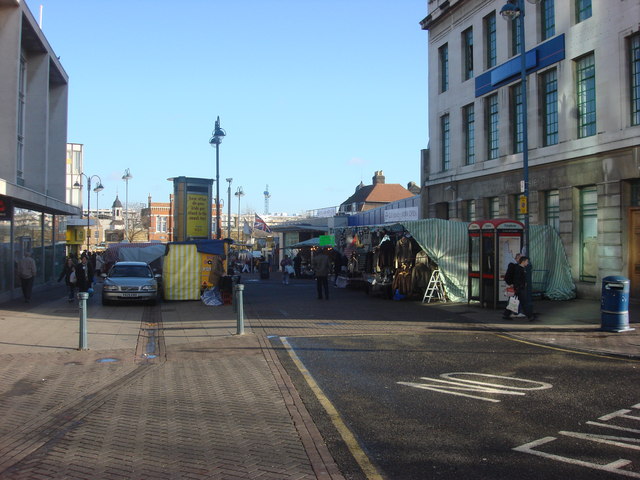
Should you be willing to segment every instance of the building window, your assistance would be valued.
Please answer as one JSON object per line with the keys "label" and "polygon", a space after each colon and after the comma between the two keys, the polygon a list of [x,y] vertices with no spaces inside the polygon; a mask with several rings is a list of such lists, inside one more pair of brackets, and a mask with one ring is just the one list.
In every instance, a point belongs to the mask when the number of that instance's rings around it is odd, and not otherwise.
{"label": "building window", "polygon": [[444,92],[448,90],[449,76],[448,53],[448,44],[444,44],[443,46],[439,48],[440,80],[440,92]]}
{"label": "building window", "polygon": [[592,4],[591,0],[575,0],[576,18],[576,23],[579,23],[591,17],[592,15]]}
{"label": "building window", "polygon": [[19,182],[23,179],[24,161],[24,146],[26,99],[26,59],[21,54],[19,67],[18,92],[17,130],[17,154],[16,175]]}
{"label": "building window", "polygon": [[541,76],[542,84],[541,90],[544,97],[542,102],[543,112],[543,145],[546,146],[558,144],[558,95],[557,72],[555,68],[546,72]]}
{"label": "building window", "polygon": [[525,219],[525,213],[521,212],[520,207],[520,197],[524,194],[517,194],[513,195],[513,204],[515,205],[514,212],[514,216],[515,220],[519,221],[523,223],[524,223]]}
{"label": "building window", "polygon": [[640,125],[640,34],[634,34],[630,39],[630,72],[631,76],[630,83],[631,115],[631,125]]}
{"label": "building window", "polygon": [[449,116],[450,115],[446,114],[440,117],[441,155],[441,167],[442,171],[448,170],[450,166],[450,127]]}
{"label": "building window", "polygon": [[489,198],[488,199],[488,206],[489,218],[492,219],[499,218],[500,214],[500,208],[499,197],[491,197]]}
{"label": "building window", "polygon": [[487,159],[493,159],[498,158],[498,97],[496,93],[486,98],[485,103],[485,111],[486,113],[485,124],[487,143]]}
{"label": "building window", "polygon": [[475,132],[474,109],[474,105],[470,104],[463,108],[463,122],[465,147],[465,164],[470,165],[475,163]]}
{"label": "building window", "polygon": [[559,233],[559,213],[560,209],[559,202],[559,190],[551,190],[545,192],[545,216],[546,224],[552,226]]}
{"label": "building window", "polygon": [[594,135],[596,134],[596,104],[595,65],[593,52],[581,58],[576,61],[577,90],[578,124],[578,137],[582,138]]}
{"label": "building window", "polygon": [[473,28],[469,28],[462,33],[462,42],[463,50],[462,54],[463,60],[463,79],[467,80],[473,77]]}
{"label": "building window", "polygon": [[521,38],[520,32],[521,26],[521,20],[519,16],[511,20],[511,51],[513,56],[520,54],[522,49],[522,46],[520,42]]}
{"label": "building window", "polygon": [[511,88],[511,109],[512,137],[513,153],[518,153],[523,151],[524,119],[523,105],[522,88],[522,84],[519,83]]}
{"label": "building window", "polygon": [[165,216],[158,216],[156,222],[156,232],[161,233],[166,233],[167,231],[167,217]]}
{"label": "building window", "polygon": [[541,35],[543,41],[549,39],[555,35],[555,15],[554,0],[542,0],[540,5],[541,21]]}
{"label": "building window", "polygon": [[476,220],[476,215],[475,200],[469,200],[464,203],[464,209],[465,221],[471,222]]}
{"label": "building window", "polygon": [[580,281],[595,282],[597,274],[597,189],[594,185],[580,189],[580,192]]}
{"label": "building window", "polygon": [[484,19],[485,39],[486,47],[485,45],[486,57],[486,68],[488,69],[496,66],[497,60],[496,24],[496,16],[495,12],[493,12]]}

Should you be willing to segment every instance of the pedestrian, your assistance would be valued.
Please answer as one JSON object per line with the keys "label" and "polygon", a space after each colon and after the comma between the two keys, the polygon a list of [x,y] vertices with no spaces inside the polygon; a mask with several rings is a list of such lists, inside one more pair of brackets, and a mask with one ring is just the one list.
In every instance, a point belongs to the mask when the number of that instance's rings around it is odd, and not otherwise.
{"label": "pedestrian", "polygon": [[282,283],[288,286],[289,282],[289,278],[291,274],[294,270],[292,261],[288,255],[284,255],[283,259],[280,263],[282,270]]}
{"label": "pedestrian", "polygon": [[22,259],[18,263],[17,268],[18,272],[17,273],[20,280],[25,303],[30,303],[34,280],[37,273],[37,270],[35,262],[31,255],[31,251],[25,251]]}
{"label": "pedestrian", "polygon": [[295,277],[300,279],[301,275],[301,271],[302,257],[300,252],[298,252],[294,258],[293,260]]}
{"label": "pedestrian", "polygon": [[89,261],[88,256],[83,254],[81,258],[81,262],[75,266],[76,277],[77,281],[77,287],[79,292],[89,292],[92,286],[94,273],[91,265]]}
{"label": "pedestrian", "polygon": [[[514,271],[518,264],[521,254],[517,253],[514,258],[508,265],[504,276],[504,280],[508,288],[512,290],[515,296],[515,292],[513,284]],[[505,307],[502,317],[505,320],[510,320],[513,312]]]}
{"label": "pedestrian", "polygon": [[519,310],[517,315],[514,315],[515,318],[522,318],[526,317],[532,322],[535,318],[532,311],[532,306],[528,295],[527,280],[527,272],[526,270],[529,265],[529,258],[525,256],[521,256],[518,261],[518,264],[515,268],[513,274],[513,285],[515,290],[515,294],[519,301]]}
{"label": "pedestrian", "polygon": [[328,282],[329,268],[330,270],[329,259],[324,248],[322,248],[314,257],[312,261],[312,265],[317,281],[317,289],[318,299],[323,299],[323,289],[324,291],[324,297],[327,301],[329,299]]}
{"label": "pedestrian", "polygon": [[96,253],[95,256],[95,270],[96,276],[98,276],[99,277],[104,270],[104,267],[105,263],[103,257],[101,253]]}
{"label": "pedestrian", "polygon": [[59,283],[64,277],[66,286],[68,287],[68,301],[73,302],[75,295],[76,283],[75,264],[72,258],[68,257],[66,261],[62,271],[58,279]]}

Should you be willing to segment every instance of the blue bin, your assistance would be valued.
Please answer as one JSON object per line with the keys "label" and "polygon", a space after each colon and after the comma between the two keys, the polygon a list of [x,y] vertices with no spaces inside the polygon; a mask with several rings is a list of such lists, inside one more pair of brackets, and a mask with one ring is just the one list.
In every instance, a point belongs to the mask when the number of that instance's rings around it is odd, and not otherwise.
{"label": "blue bin", "polygon": [[601,314],[601,330],[613,332],[621,332],[634,330],[629,326],[629,316],[628,311],[630,291],[630,280],[621,276],[609,276],[602,279]]}

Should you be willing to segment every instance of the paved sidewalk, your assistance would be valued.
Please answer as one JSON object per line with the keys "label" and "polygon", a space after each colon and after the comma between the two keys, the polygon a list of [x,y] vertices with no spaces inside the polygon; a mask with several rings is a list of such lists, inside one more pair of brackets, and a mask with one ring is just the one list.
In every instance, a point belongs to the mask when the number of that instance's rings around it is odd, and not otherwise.
{"label": "paved sidewalk", "polygon": [[[537,322],[501,320],[501,312],[464,304],[426,304],[410,301],[396,302],[368,297],[361,292],[334,289],[339,301],[280,304],[276,293],[283,287],[311,299],[314,286],[308,281],[282,287],[276,274],[267,282],[246,274],[246,336],[236,336],[236,315],[231,306],[208,307],[197,301],[163,303],[155,307],[132,305],[102,307],[98,295],[89,299],[88,351],[78,351],[79,312],[76,303],[68,304],[64,288],[56,285],[45,292],[37,291],[31,304],[14,301],[0,306],[0,479],[42,478],[123,479],[204,478],[341,479],[341,475],[322,438],[269,341],[269,335],[324,335],[426,333],[435,329],[482,328],[500,332],[527,341],[600,354],[640,358],[640,329],[637,304],[631,307],[632,332],[612,333],[600,331],[599,302],[582,300],[566,302],[536,302]],[[269,287],[268,304],[252,305],[250,291]],[[262,312],[259,318],[252,314],[259,306]]]}

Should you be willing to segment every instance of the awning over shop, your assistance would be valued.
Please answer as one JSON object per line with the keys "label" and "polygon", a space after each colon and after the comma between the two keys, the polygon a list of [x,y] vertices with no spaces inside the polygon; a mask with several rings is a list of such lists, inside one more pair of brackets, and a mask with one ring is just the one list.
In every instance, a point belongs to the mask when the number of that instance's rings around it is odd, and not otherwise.
{"label": "awning over shop", "polygon": [[329,247],[333,248],[335,246],[333,245],[320,244],[320,237],[315,237],[295,244],[284,247],[284,248],[289,249],[297,249],[306,247],[310,248],[311,247]]}

